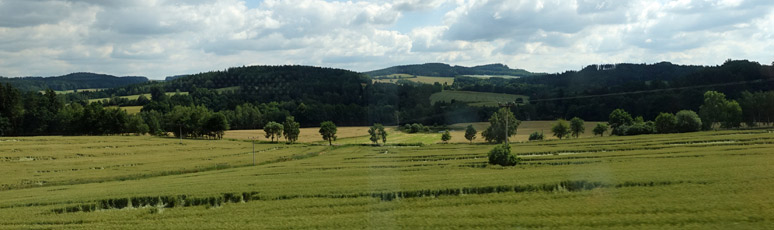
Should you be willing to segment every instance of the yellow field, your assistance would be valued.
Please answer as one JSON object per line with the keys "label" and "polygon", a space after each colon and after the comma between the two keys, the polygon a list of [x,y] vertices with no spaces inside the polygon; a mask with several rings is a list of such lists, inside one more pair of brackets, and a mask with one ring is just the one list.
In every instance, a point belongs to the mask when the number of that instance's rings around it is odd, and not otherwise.
{"label": "yellow field", "polygon": [[[441,143],[441,133],[418,133],[410,134],[399,131],[393,126],[386,127],[388,134],[388,143],[417,143],[430,144]],[[509,138],[510,141],[519,142],[527,141],[530,134],[535,131],[539,132],[543,131],[546,140],[555,139],[550,130],[555,121],[523,121],[517,129],[517,133]],[[333,144],[367,144],[371,143],[367,131],[369,127],[360,126],[362,127],[338,127],[337,140]],[[478,133],[473,143],[484,143],[485,141],[480,133],[489,126],[489,122],[480,122],[478,123],[463,123],[450,126],[452,138],[448,143],[470,143],[464,137],[465,129],[469,124],[473,124]],[[258,137],[258,140],[268,141],[263,130],[230,130],[225,132],[224,138],[246,140],[252,137]],[[324,142],[319,133],[319,128],[301,128],[298,142],[303,143],[318,143],[322,144]],[[592,130],[598,122],[587,122],[585,124],[586,131],[579,138],[589,138],[594,136]]]}
{"label": "yellow field", "polygon": [[[224,138],[229,139],[238,139],[245,140],[257,137],[258,140],[269,141],[269,139],[265,137],[265,132],[262,130],[230,130],[225,132]],[[304,143],[324,142],[319,132],[319,127],[315,127],[313,128],[301,128],[300,131],[298,142]],[[337,127],[337,138],[340,139],[349,138],[368,135],[367,131],[370,127]],[[282,140],[284,142],[284,136]]]}

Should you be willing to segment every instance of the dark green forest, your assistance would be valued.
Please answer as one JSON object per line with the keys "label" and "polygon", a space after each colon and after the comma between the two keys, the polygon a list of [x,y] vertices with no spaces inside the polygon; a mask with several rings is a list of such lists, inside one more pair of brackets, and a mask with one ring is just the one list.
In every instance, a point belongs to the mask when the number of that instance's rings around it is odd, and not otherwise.
{"label": "dark green forest", "polygon": [[0,77],[0,84],[8,83],[19,89],[26,91],[42,91],[47,89],[51,89],[61,91],[65,90],[86,89],[95,89],[112,88],[141,83],[148,82],[148,79],[144,77],[118,77],[104,74],[86,73],[73,73],[61,76],[51,77],[28,77],[12,78]]}
{"label": "dark green forest", "polygon": [[[453,85],[425,84],[402,81],[398,83],[373,83],[368,75],[346,70],[305,66],[248,66],[188,75],[161,82],[146,82],[92,92],[57,94],[50,90],[43,92],[21,89],[6,83],[0,90],[0,131],[3,135],[82,134],[94,135],[136,133],[162,134],[169,132],[181,136],[197,138],[218,138],[225,129],[258,129],[270,122],[282,123],[291,115],[303,127],[317,126],[324,121],[331,121],[340,126],[364,126],[376,123],[387,125],[406,124],[443,125],[464,122],[486,121],[499,108],[471,106],[463,102],[430,102],[430,95],[445,90],[458,90],[528,95],[529,103],[510,108],[519,120],[547,120],[577,118],[595,121],[607,121],[612,111],[621,109],[638,118],[631,125],[635,128],[664,113],[674,114],[682,110],[700,111],[708,90],[722,93],[725,105],[736,104],[740,109],[741,119],[721,122],[724,127],[736,127],[731,123],[752,125],[771,122],[774,117],[774,71],[771,66],[743,60],[728,61],[719,66],[682,66],[669,63],[641,64],[591,65],[581,70],[512,79],[493,77],[487,79],[457,76]],[[120,109],[107,106],[143,105],[141,114],[129,115]],[[150,98],[142,96],[136,100],[121,99],[117,96],[150,93]],[[91,98],[111,98],[102,102],[88,103]],[[165,92],[189,92],[167,96]]]}

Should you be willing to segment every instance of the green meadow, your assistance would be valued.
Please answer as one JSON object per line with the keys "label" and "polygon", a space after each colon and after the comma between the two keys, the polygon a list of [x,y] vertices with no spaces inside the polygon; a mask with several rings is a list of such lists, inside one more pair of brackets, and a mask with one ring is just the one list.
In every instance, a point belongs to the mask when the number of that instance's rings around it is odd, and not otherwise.
{"label": "green meadow", "polygon": [[758,129],[618,137],[588,137],[577,139],[511,143],[511,148],[522,160],[516,167],[488,166],[487,153],[494,145],[481,143],[427,144],[420,146],[375,146],[334,142],[333,147],[318,143],[293,144],[258,142],[255,146],[255,165],[253,161],[253,143],[245,140],[193,140],[142,136],[56,137],[0,137],[0,228],[15,229],[137,229],[160,228],[205,229],[221,228],[272,229],[307,228],[350,229],[394,229],[398,228],[483,229],[764,229],[774,226],[774,175],[771,171],[774,160],[774,134],[772,130]]}

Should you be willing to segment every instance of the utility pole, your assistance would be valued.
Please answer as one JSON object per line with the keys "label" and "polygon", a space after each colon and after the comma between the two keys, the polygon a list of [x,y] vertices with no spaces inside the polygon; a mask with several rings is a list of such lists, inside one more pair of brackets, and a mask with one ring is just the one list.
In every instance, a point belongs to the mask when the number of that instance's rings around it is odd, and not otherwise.
{"label": "utility pole", "polygon": [[180,140],[179,138],[180,141],[179,141],[182,146],[182,135],[183,137],[182,129],[182,125],[179,125],[179,132],[180,130],[179,134],[180,132],[179,136]]}
{"label": "utility pole", "polygon": [[253,163],[254,167],[256,165],[255,158],[255,140],[256,138],[255,137],[251,138],[252,140],[252,147],[253,159]]}

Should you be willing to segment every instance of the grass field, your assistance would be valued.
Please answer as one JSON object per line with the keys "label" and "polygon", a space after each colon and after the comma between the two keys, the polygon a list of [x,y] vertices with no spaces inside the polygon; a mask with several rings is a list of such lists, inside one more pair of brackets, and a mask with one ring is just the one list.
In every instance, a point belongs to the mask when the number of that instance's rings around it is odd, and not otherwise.
{"label": "grass field", "polygon": [[[123,107],[119,107],[128,113],[126,114],[136,114],[140,113],[143,106],[121,106]],[[116,108],[116,106],[108,106],[111,108]]]}
{"label": "grass field", "polygon": [[[131,100],[135,100],[139,98],[140,94],[135,95],[121,96],[119,97],[121,98],[125,98]],[[95,102],[110,99],[108,98],[99,98],[95,99],[89,99],[89,102]],[[172,96],[178,93],[178,92],[168,92],[166,93],[168,96]],[[144,95],[149,99],[151,99],[151,95],[148,93],[146,94],[141,94]],[[180,95],[186,95],[189,93],[187,92],[179,92]]]}
{"label": "grass field", "polygon": [[533,228],[556,229],[767,229],[774,225],[774,199],[771,192],[774,182],[771,166],[774,160],[774,132],[770,130],[740,130],[661,135],[591,138],[515,143],[510,148],[523,159],[515,168],[486,165],[486,154],[493,146],[484,144],[437,144],[418,147],[382,146],[378,147],[354,145],[331,147],[313,144],[290,145],[263,143],[256,145],[258,166],[252,166],[251,142],[230,140],[182,140],[142,136],[74,137],[0,137],[0,228],[154,229],[159,228],[203,229],[222,228],[277,229],[300,228],[356,229],[435,228],[452,229]]}
{"label": "grass field", "polygon": [[513,102],[520,98],[523,100],[522,104],[528,103],[529,98],[528,96],[509,94],[490,93],[484,92],[460,91],[445,90],[445,91],[432,94],[430,98],[432,104],[441,101],[450,102],[453,100],[465,102],[472,106],[498,106],[498,102]]}
{"label": "grass field", "polygon": [[379,76],[374,78],[373,82],[388,83],[396,83],[397,81],[402,79],[411,81],[416,82],[428,84],[433,84],[437,82],[440,84],[446,84],[450,85],[454,83],[454,78],[450,77],[441,77],[421,76],[417,76],[406,74],[391,74],[393,75]]}

